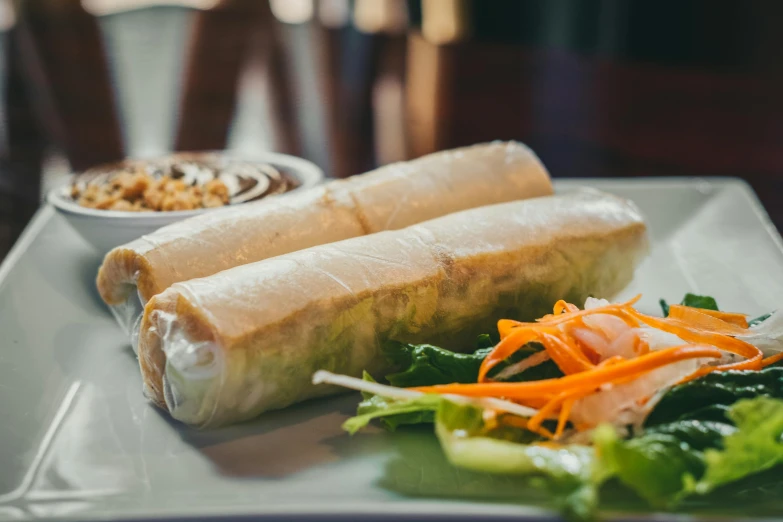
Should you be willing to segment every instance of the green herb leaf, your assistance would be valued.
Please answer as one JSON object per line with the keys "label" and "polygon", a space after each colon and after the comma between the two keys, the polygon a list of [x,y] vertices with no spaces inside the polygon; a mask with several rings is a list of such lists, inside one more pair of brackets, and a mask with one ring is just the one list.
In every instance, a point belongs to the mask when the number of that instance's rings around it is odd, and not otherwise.
{"label": "green herb leaf", "polygon": [[688,307],[719,311],[718,306],[716,301],[713,297],[696,295],[696,294],[687,293],[684,297],[680,304]]}
{"label": "green herb leaf", "polygon": [[[696,294],[687,293],[679,304],[690,307],[718,311],[718,307],[717,303],[713,297],[696,295]],[[659,303],[661,307],[663,316],[668,318],[669,312],[669,305],[664,299],[660,299]]]}
{"label": "green herb leaf", "polygon": [[489,334],[480,334],[477,339],[477,349],[480,350],[486,348],[493,348],[499,341],[498,335],[494,337]]}
{"label": "green herb leaf", "polygon": [[748,321],[748,326],[751,327],[756,326],[760,324],[769,318],[772,314],[772,312],[766,314],[764,314]]}

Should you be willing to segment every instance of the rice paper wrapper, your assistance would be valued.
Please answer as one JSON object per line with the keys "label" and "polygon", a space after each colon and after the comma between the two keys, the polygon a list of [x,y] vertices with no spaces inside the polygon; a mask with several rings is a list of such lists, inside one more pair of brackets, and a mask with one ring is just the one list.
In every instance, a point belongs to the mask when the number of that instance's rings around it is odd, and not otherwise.
{"label": "rice paper wrapper", "polygon": [[548,172],[529,148],[518,142],[494,142],[436,153],[415,160],[389,165],[366,174],[233,207],[218,209],[165,227],[108,253],[98,273],[97,286],[102,299],[111,307],[122,327],[130,333],[135,322],[134,310],[176,282],[207,276],[241,265],[315,246],[386,230],[395,230],[451,213],[484,205],[553,194]]}
{"label": "rice paper wrapper", "polygon": [[140,360],[147,395],[181,421],[199,427],[216,426],[253,418],[264,412],[343,389],[310,383],[313,372],[321,369],[359,377],[364,369],[377,376],[390,369],[379,348],[388,339],[414,343],[427,342],[458,350],[473,350],[477,335],[494,331],[499,318],[531,320],[548,312],[558,299],[582,303],[589,295],[611,297],[631,280],[635,268],[648,249],[644,222],[633,203],[605,194],[591,191],[495,205],[458,213],[393,232],[386,232],[315,247],[174,285],[148,303],[139,333]]}

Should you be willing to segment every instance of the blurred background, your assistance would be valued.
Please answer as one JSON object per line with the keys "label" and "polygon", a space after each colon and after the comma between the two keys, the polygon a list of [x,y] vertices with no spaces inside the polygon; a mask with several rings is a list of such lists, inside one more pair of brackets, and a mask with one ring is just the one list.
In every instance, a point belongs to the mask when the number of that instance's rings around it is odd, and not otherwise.
{"label": "blurred background", "polygon": [[274,149],[312,159],[331,176],[344,177],[441,149],[496,139],[518,139],[532,146],[555,177],[739,176],[754,186],[778,227],[783,226],[783,90],[783,2],[775,0],[241,0],[0,0],[0,260],[7,252],[51,186],[65,182],[71,172],[125,157],[153,156],[171,151],[227,149],[241,154]]}

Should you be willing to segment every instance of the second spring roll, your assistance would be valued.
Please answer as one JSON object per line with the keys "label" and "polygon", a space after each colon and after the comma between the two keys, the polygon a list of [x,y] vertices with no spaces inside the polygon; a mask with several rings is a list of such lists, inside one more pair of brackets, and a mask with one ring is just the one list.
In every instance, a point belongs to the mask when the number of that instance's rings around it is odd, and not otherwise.
{"label": "second spring roll", "polygon": [[223,270],[309,247],[382,231],[398,229],[454,212],[485,205],[552,194],[552,189],[548,174],[534,153],[523,144],[516,142],[494,142],[435,153],[415,160],[388,165],[369,173],[327,183],[321,186],[234,207],[213,211],[163,228],[108,253],[98,273],[97,286],[100,294],[126,332],[131,333],[144,303],[176,282],[212,275]]}
{"label": "second spring roll", "polygon": [[215,426],[253,418],[266,411],[337,391],[332,386],[314,386],[309,379],[317,369],[358,376],[364,369],[379,374],[391,368],[381,355],[381,344],[390,339],[414,343],[430,342],[454,349],[474,347],[477,334],[493,332],[497,320],[504,317],[532,320],[548,311],[557,299],[581,303],[590,295],[609,297],[627,285],[647,246],[644,221],[632,203],[610,195],[590,192],[507,203],[461,212],[404,229],[319,246],[225,271],[212,276],[175,284],[148,302],[141,327],[139,357],[147,395],[179,420],[197,426]]}

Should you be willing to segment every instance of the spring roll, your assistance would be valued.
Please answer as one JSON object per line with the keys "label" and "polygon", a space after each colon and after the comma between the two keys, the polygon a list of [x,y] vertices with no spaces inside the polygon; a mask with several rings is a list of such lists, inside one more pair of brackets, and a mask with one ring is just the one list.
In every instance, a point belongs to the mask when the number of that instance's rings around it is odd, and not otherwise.
{"label": "spring roll", "polygon": [[416,160],[389,165],[363,175],[330,182],[321,186],[230,208],[213,211],[163,228],[108,253],[98,273],[97,286],[101,297],[111,308],[120,325],[130,334],[141,314],[141,307],[152,297],[177,282],[211,275],[230,268],[306,248],[386,230],[394,230],[454,212],[485,205],[547,195],[553,193],[548,174],[534,153],[523,144],[515,142],[494,142],[429,155]]}
{"label": "spring roll", "polygon": [[581,303],[590,295],[609,297],[627,285],[647,246],[645,224],[633,203],[603,193],[582,192],[488,206],[456,213],[401,230],[385,232],[314,247],[174,285],[151,299],[144,311],[139,342],[139,356],[146,394],[180,421],[197,426],[214,426],[250,419],[266,411],[337,391],[326,385],[313,386],[310,379],[317,369],[358,376],[365,369],[379,376],[389,369],[379,347],[389,339],[415,343],[430,342],[454,349],[473,349],[477,334],[493,332],[500,317],[530,320],[546,313],[559,298]]}

